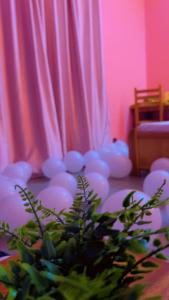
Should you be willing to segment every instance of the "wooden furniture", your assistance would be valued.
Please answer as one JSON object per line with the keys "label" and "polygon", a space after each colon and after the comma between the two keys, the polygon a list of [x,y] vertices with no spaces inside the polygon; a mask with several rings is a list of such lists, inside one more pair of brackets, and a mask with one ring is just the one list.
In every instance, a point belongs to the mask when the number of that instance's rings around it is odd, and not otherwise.
{"label": "wooden furniture", "polygon": [[139,132],[134,129],[130,131],[129,136],[129,147],[130,157],[132,161],[133,165],[133,175],[139,175],[141,170],[144,170],[149,171],[152,163],[157,159],[162,157],[166,157],[169,158],[169,132]]}
{"label": "wooden furniture", "polygon": [[[157,118],[158,110],[158,106],[151,102],[146,102],[148,103],[141,104],[143,105],[139,108],[140,112],[142,115],[143,120],[148,118],[149,116],[149,119],[154,120]],[[131,105],[130,106],[130,110],[131,124],[131,128],[134,128],[136,124],[135,123],[135,113],[136,107],[135,103]],[[163,102],[163,120],[167,121],[168,119],[169,121],[169,103],[165,102]]]}
{"label": "wooden furniture", "polygon": [[141,124],[143,122],[148,122],[150,121],[149,117],[148,119],[144,119],[142,120],[141,116],[141,112],[146,111],[146,108],[149,103],[151,103],[151,107],[153,108],[155,107],[158,112],[158,114],[157,119],[150,120],[153,121],[163,121],[163,108],[162,93],[161,86],[158,87],[153,89],[149,89],[141,90],[135,88],[134,90],[135,102],[135,126],[137,126]]}
{"label": "wooden furniture", "polygon": [[[135,89],[134,92],[135,99],[134,110],[134,121],[135,127],[130,131],[129,138],[129,145],[130,157],[133,163],[133,174],[138,175],[141,170],[149,170],[151,165],[153,161],[161,157],[169,157],[169,122],[162,122],[164,117],[164,105],[162,99],[162,95],[161,86],[153,89],[141,90]],[[149,111],[156,112],[155,118],[142,114],[147,112],[148,107]]]}

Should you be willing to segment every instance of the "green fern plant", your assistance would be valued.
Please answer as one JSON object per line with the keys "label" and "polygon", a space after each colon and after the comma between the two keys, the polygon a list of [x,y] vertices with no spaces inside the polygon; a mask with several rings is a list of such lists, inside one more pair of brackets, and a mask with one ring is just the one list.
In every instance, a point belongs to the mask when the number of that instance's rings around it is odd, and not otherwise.
{"label": "green fern plant", "polygon": [[[143,293],[144,285],[139,283],[140,279],[144,278],[145,273],[151,272],[157,265],[149,259],[153,256],[163,259],[167,258],[160,252],[169,246],[169,227],[161,228],[155,231],[141,229],[141,225],[151,223],[144,220],[144,216],[151,216],[151,209],[168,204],[169,200],[163,201],[159,200],[163,189],[163,185],[159,188],[157,192],[146,204],[142,204],[142,200],[138,201],[134,200],[134,191],[127,196],[123,202],[123,209],[114,213],[99,213],[98,210],[101,200],[93,191],[89,191],[89,185],[84,176],[78,176],[78,190],[72,206],[68,212],[62,211],[58,213],[53,209],[48,209],[43,206],[40,200],[37,200],[31,192],[26,189],[17,186],[22,197],[26,211],[32,214],[33,218],[24,226],[12,232],[9,225],[3,222],[0,223],[0,232],[1,236],[8,235],[9,239],[9,248],[18,250],[19,256],[18,260],[10,261],[7,269],[0,265],[0,282],[6,286],[7,290],[7,295],[0,295],[0,299],[13,300],[31,300],[35,299],[40,300],[50,300],[54,299],[63,300],[74,300],[78,299],[85,300],[120,300],[125,298],[127,300],[137,300]],[[154,235],[154,249],[150,251],[145,247],[145,243],[149,243]],[[160,240],[155,237],[158,233],[163,233],[166,238],[166,244],[162,244]],[[122,225],[123,230],[117,230],[115,225],[118,220]],[[132,230],[134,224],[140,225],[139,229]],[[138,254],[141,254],[141,258],[138,258]],[[38,247],[33,246],[38,243]]]}

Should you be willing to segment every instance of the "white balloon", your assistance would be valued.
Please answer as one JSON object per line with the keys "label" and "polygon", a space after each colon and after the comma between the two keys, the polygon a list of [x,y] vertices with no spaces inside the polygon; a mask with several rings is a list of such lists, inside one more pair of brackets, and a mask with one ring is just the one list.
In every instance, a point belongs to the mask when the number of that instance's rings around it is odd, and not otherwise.
{"label": "white balloon", "polygon": [[83,156],[77,151],[70,151],[65,155],[64,160],[66,167],[67,171],[71,172],[72,173],[76,173],[80,171],[81,171],[81,170],[85,164],[85,162]]}
{"label": "white balloon", "polygon": [[152,163],[150,170],[152,171],[150,172],[157,170],[163,170],[169,172],[169,158],[160,158],[156,160]]}
{"label": "white balloon", "polygon": [[[138,225],[136,224],[131,227],[131,229],[135,230],[135,229],[139,228],[137,229],[143,229],[145,230],[150,229],[155,231],[161,228],[162,226],[162,220],[160,210],[159,208],[152,208],[151,211],[151,216],[145,216],[143,219],[143,221],[147,221],[150,222],[148,221],[152,222],[150,224]],[[155,236],[154,237],[155,239]]]}
{"label": "white balloon", "polygon": [[49,184],[52,185],[56,186],[60,186],[66,189],[67,190],[74,196],[76,192],[77,188],[77,181],[74,176],[65,172],[61,172],[57,174],[51,179],[51,180]]}
{"label": "white balloon", "polygon": [[120,154],[125,156],[128,157],[129,155],[129,148],[127,144],[127,143],[122,140],[118,140],[114,143],[116,147],[116,148],[120,153]]}
{"label": "white balloon", "polygon": [[130,159],[128,157],[119,155],[113,155],[110,160],[109,164],[111,171],[111,176],[114,178],[121,178],[125,177],[129,175],[132,169],[132,163]]}
{"label": "white balloon", "polygon": [[106,178],[108,178],[110,174],[110,170],[109,166],[105,161],[101,160],[93,159],[95,160],[89,160],[87,164],[86,163],[85,174],[92,172],[96,172],[102,175]]}
{"label": "white balloon", "polygon": [[[109,196],[109,197],[106,201],[105,200],[101,209],[102,212],[115,212],[123,209],[123,201],[127,195],[133,191],[135,190],[129,189],[124,189],[119,191],[118,191]],[[135,191],[135,193],[133,195],[133,200],[140,201],[138,200],[142,200],[145,204],[150,198],[150,196],[149,196],[144,193],[140,191]]]}
{"label": "white balloon", "polygon": [[100,155],[95,151],[93,150],[91,150],[89,151],[84,154],[84,158],[85,164],[88,163],[89,160],[98,159],[100,159]]}
{"label": "white balloon", "polygon": [[9,223],[9,224],[12,230],[13,229],[22,226],[27,223],[30,219],[32,215],[26,212],[25,209],[23,202],[21,199],[20,195],[15,193],[7,196],[2,199],[0,203],[0,221],[6,222]]}
{"label": "white balloon", "polygon": [[14,163],[10,164],[9,164],[4,170],[2,174],[5,176],[12,178],[19,178],[25,180],[25,174],[23,168],[21,166]]}
{"label": "white balloon", "polygon": [[109,184],[106,178],[100,174],[96,172],[92,172],[85,175],[86,178],[90,186],[89,189],[94,190],[102,200],[106,199],[107,195],[108,197],[109,189]]}
{"label": "white balloon", "polygon": [[[26,188],[27,186],[26,182],[24,180],[17,178],[11,178],[10,182],[11,182],[14,187],[16,186],[16,185],[21,187],[22,188]],[[15,188],[17,192],[18,190],[19,192],[19,187],[17,188],[18,187]]]}
{"label": "white balloon", "polygon": [[59,159],[58,158],[57,156],[54,156],[50,157],[46,160],[43,162],[42,167],[43,174],[47,177],[50,178],[54,177],[57,173],[66,171],[66,168],[64,162]]}
{"label": "white balloon", "polygon": [[[116,192],[109,197],[103,204],[101,208],[101,212],[109,212],[113,213],[124,209],[123,204],[123,202],[125,198],[129,193],[133,191],[132,189],[125,189]],[[150,224],[138,225],[134,225],[130,228],[133,230],[138,228],[143,229],[149,229],[156,230],[161,228],[162,221],[161,218],[160,210],[158,208],[155,208],[151,209],[152,216],[145,216],[143,220],[145,221],[149,221],[153,222]],[[150,196],[140,191],[135,191],[134,195],[133,196],[133,200],[137,201],[142,200],[142,206],[150,200]],[[115,224],[114,223],[114,228],[121,230],[123,229],[123,226],[121,222],[117,220]]]}
{"label": "white balloon", "polygon": [[126,142],[122,140],[117,140],[116,142],[115,140],[115,145],[119,147],[123,147],[128,148],[128,146]]}
{"label": "white balloon", "polygon": [[148,194],[148,195],[153,196],[164,182],[165,179],[166,181],[166,183],[163,188],[163,192],[160,198],[160,200],[164,200],[168,198],[169,198],[169,173],[165,171],[161,170],[157,170],[150,173],[146,176],[144,181],[143,184],[143,191]]}
{"label": "white balloon", "polygon": [[[15,183],[13,180],[14,180],[13,178],[9,179],[11,178],[4,178],[6,177],[0,179],[0,201],[5,197],[11,195],[11,194],[15,194],[17,193],[15,187],[16,184]],[[20,180],[19,178],[18,180]]]}
{"label": "white balloon", "polygon": [[111,151],[112,154],[116,155],[120,155],[121,153],[115,143],[110,143],[112,144],[108,144],[104,147]]}
{"label": "white balloon", "polygon": [[33,170],[31,164],[28,163],[24,161],[18,161],[20,162],[16,162],[15,165],[17,165],[23,168],[24,172],[24,177],[25,181],[27,181],[31,178]]}
{"label": "white balloon", "polygon": [[55,208],[57,212],[59,212],[63,209],[65,209],[67,212],[71,206],[73,202],[73,198],[71,194],[68,191],[62,187],[54,186],[50,186],[41,191],[37,197],[37,198],[41,200],[43,206],[44,206],[47,208],[51,209]]}
{"label": "white balloon", "polygon": [[98,150],[99,156],[100,154],[101,159],[105,161],[109,164],[109,162],[112,156],[112,152],[111,149],[110,149],[105,146],[103,147],[102,148]]}

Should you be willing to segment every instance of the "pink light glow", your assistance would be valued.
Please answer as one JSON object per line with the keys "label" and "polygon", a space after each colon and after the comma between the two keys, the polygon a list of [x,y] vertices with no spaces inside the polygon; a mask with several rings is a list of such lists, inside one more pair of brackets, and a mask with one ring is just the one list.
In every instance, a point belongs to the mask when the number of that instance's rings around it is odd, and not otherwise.
{"label": "pink light glow", "polygon": [[146,17],[146,35],[147,57],[147,76],[149,86],[154,86],[161,83],[164,91],[169,91],[169,44],[168,40],[169,30],[169,20],[168,16],[169,8],[169,0],[149,0],[145,1]]}
{"label": "pink light glow", "polygon": [[122,138],[126,138],[129,127],[129,105],[134,102],[133,91],[134,87],[146,87],[146,59],[145,36],[145,19],[144,0],[101,0],[101,12],[103,32],[103,43],[104,63],[108,98],[109,98],[112,137]]}

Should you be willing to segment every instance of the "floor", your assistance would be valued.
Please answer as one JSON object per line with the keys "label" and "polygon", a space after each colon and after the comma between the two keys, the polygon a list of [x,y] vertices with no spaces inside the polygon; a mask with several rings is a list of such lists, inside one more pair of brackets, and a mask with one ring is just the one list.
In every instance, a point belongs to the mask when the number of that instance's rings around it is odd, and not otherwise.
{"label": "floor", "polygon": [[[124,189],[131,189],[138,190],[142,191],[143,181],[144,181],[144,177],[138,177],[131,176],[121,179],[109,179],[110,187],[110,193],[108,194],[111,194],[119,190]],[[41,179],[34,179],[29,182],[28,186],[31,191],[37,196],[39,192],[43,189],[48,186],[49,180],[44,178],[39,178]]]}

